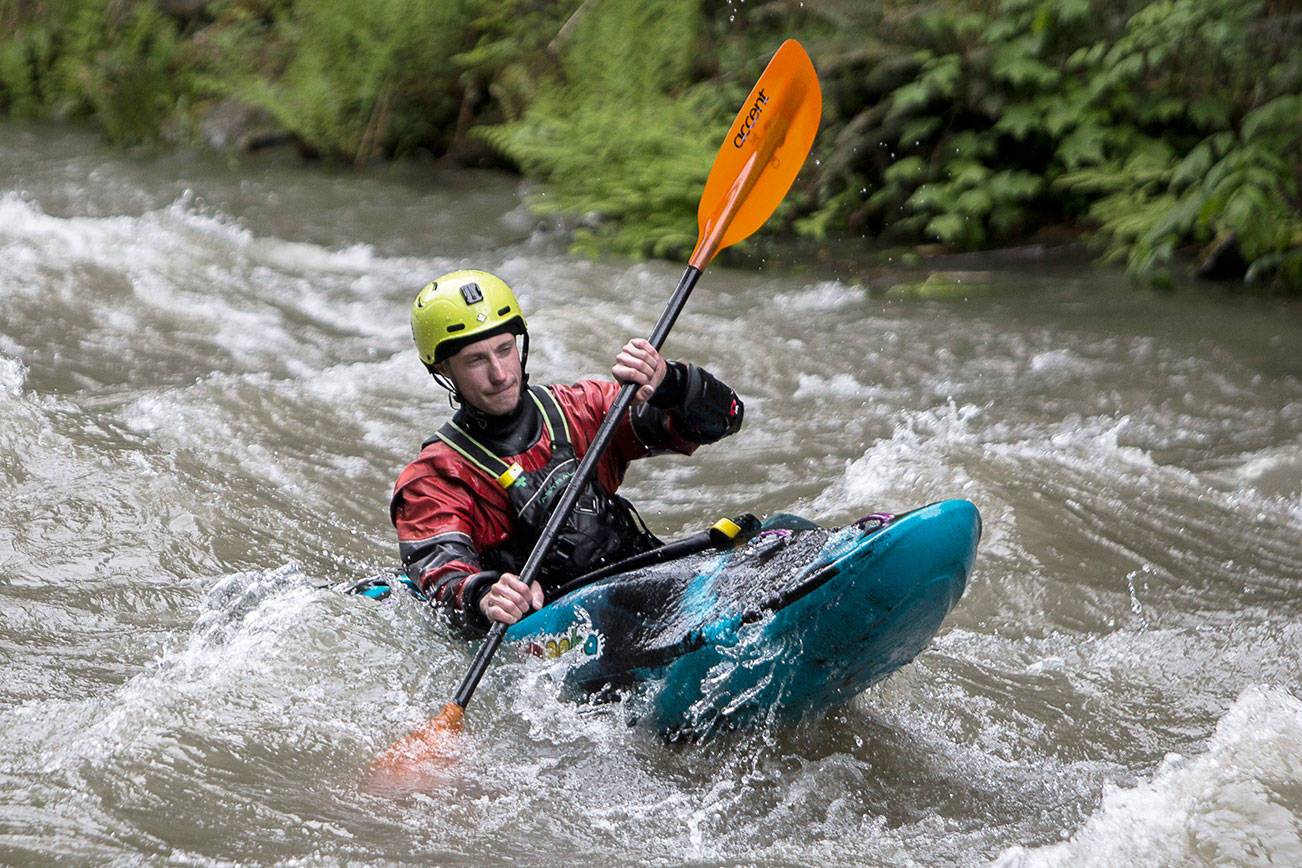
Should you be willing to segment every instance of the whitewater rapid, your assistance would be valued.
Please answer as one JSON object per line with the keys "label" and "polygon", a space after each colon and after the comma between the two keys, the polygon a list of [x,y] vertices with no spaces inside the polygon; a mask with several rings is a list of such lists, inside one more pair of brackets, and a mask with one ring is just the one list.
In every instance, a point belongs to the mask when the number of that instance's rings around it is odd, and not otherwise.
{"label": "whitewater rapid", "polygon": [[503,657],[475,694],[465,755],[444,786],[395,798],[366,790],[360,775],[371,757],[443,704],[474,652],[412,599],[362,600],[338,589],[398,563],[386,504],[395,475],[451,410],[412,354],[407,319],[413,294],[433,276],[469,263],[495,270],[517,289],[534,335],[531,367],[538,382],[605,375],[615,348],[653,325],[682,265],[578,260],[529,216],[513,178],[405,167],[342,174],[285,160],[119,154],[67,128],[0,126],[0,389],[0,721],[0,862],[454,863],[958,865],[1293,864],[1302,858],[1302,308],[1200,288],[1156,296],[1082,260],[963,271],[966,295],[934,300],[911,291],[937,265],[903,266],[841,277],[795,261],[708,270],[665,349],[708,366],[742,393],[747,427],[724,445],[635,465],[625,490],[662,537],[701,530],[721,515],[791,511],[831,525],[955,496],[977,503],[986,527],[971,585],[930,649],[882,685],[824,716],[693,744],[666,744],[610,713],[557,700],[555,663]]}

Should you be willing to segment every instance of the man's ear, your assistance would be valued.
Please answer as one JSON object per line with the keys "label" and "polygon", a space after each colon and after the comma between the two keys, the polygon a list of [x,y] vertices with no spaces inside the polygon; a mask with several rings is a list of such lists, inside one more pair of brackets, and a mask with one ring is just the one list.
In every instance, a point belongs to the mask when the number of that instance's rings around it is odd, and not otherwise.
{"label": "man's ear", "polygon": [[452,392],[456,391],[457,387],[454,380],[451,375],[450,366],[445,359],[445,361],[426,366],[430,373],[440,385]]}

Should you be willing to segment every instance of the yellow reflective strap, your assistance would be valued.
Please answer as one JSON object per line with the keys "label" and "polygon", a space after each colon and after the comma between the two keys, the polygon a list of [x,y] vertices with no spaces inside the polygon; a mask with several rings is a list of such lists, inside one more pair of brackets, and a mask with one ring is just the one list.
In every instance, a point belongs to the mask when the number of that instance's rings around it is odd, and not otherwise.
{"label": "yellow reflective strap", "polygon": [[741,530],[740,526],[728,518],[722,518],[712,526],[712,530],[716,530],[723,534],[729,539],[734,539]]}
{"label": "yellow reflective strap", "polygon": [[503,473],[496,478],[496,482],[504,489],[508,488],[515,484],[524,471],[521,465],[517,462],[510,465]]}

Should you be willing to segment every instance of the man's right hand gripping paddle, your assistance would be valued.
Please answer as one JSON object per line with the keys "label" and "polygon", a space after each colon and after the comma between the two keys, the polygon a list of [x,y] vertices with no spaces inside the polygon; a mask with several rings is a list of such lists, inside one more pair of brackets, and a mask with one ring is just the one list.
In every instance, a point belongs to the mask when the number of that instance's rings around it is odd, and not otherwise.
{"label": "man's right hand gripping paddle", "polygon": [[[698,210],[699,236],[688,266],[648,340],[659,351],[702,272],[719,251],[750,236],[768,219],[786,194],[809,153],[821,116],[821,90],[811,61],[800,43],[788,39],[776,52],[740,110],[718,152],[706,182]],[[389,787],[414,788],[456,759],[458,737],[464,726],[465,708],[508,629],[506,623],[495,622],[453,697],[439,715],[401,739],[373,761],[371,783]],[[621,389],[519,576],[529,586],[631,402],[637,386],[628,383]]]}

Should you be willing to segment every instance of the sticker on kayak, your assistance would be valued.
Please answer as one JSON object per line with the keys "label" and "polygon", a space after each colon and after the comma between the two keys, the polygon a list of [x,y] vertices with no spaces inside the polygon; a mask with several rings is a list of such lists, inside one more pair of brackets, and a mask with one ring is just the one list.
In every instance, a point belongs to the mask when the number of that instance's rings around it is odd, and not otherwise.
{"label": "sticker on kayak", "polygon": [[571,652],[577,652],[589,657],[599,656],[606,643],[601,633],[593,627],[590,615],[585,609],[579,608],[575,612],[575,619],[566,631],[558,634],[539,634],[520,644],[521,654],[552,659],[557,659]]}

